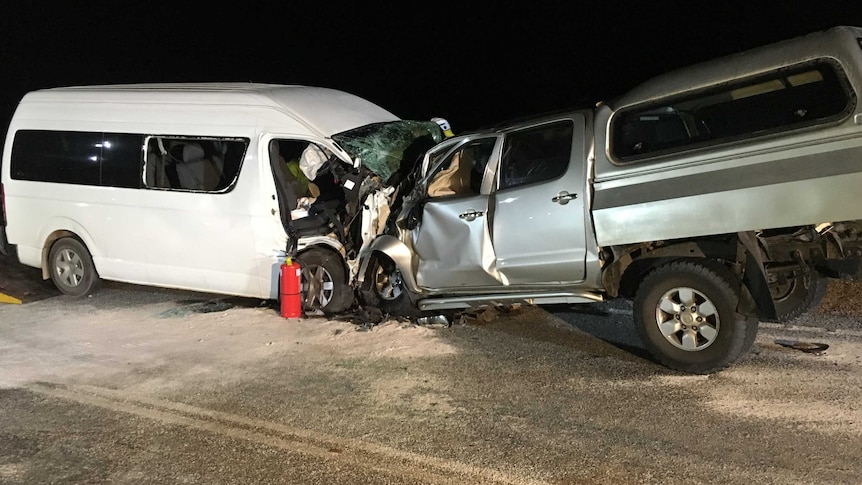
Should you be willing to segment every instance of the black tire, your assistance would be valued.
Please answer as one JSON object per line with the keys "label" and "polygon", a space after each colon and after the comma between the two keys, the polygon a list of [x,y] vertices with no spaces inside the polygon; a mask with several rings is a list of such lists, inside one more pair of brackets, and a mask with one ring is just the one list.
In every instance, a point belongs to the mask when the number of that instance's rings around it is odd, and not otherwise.
{"label": "black tire", "polygon": [[676,261],[656,268],[644,279],[639,288],[634,303],[634,317],[636,329],[646,348],[658,361],[670,368],[689,373],[706,374],[718,371],[728,366],[748,351],[754,343],[758,325],[755,315],[744,316],[737,313],[740,284],[732,274],[720,265],[707,261]]}
{"label": "black tire", "polygon": [[354,299],[353,291],[346,281],[345,271],[341,256],[334,251],[316,248],[311,248],[299,254],[297,258],[301,268],[301,289],[303,309],[307,311],[314,311],[319,310],[325,313],[335,313],[345,311],[353,305]]}
{"label": "black tire", "polygon": [[754,313],[750,315],[745,323],[746,327],[746,334],[742,349],[738,357],[742,357],[748,354],[754,346],[759,328],[759,316]]}
{"label": "black tire", "polygon": [[769,322],[784,323],[793,321],[802,315],[817,307],[822,301],[826,294],[828,286],[828,278],[822,276],[813,269],[806,274],[801,274],[789,280],[785,285],[775,284],[770,285],[770,289],[776,309],[776,318],[772,319],[763,318],[763,320]]}
{"label": "black tire", "polygon": [[52,281],[61,292],[69,296],[80,297],[88,295],[98,289],[101,281],[94,265],[91,255],[82,243],[76,239],[67,236],[54,242],[49,253],[48,263]]}
{"label": "black tire", "polygon": [[381,254],[374,256],[369,265],[366,275],[367,288],[360,290],[359,294],[361,302],[364,306],[380,308],[384,313],[395,316],[412,317],[421,316],[422,312],[417,309],[413,298],[404,283],[400,272],[394,262],[389,258]]}

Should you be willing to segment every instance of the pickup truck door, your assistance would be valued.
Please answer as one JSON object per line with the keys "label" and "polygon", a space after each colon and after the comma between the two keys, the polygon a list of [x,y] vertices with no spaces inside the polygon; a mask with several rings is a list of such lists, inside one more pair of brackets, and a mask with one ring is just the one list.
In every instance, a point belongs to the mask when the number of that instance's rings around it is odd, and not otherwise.
{"label": "pickup truck door", "polygon": [[488,211],[490,195],[490,183],[483,183],[486,176],[486,168],[499,139],[498,134],[468,141],[455,147],[445,146],[431,153],[429,157],[432,161],[427,168],[428,172],[416,188],[416,198],[421,200],[420,204],[406,210],[417,215],[408,217],[417,221],[412,227],[411,235],[418,262],[416,277],[418,285],[427,288],[449,288],[453,289],[488,286],[497,286],[501,284],[494,271],[494,256],[491,244]]}
{"label": "pickup truck door", "polygon": [[586,122],[583,115],[575,114],[564,119],[507,133],[504,140],[497,177],[497,188],[491,200],[491,231],[497,271],[504,285],[522,285],[572,283],[585,279],[585,168],[586,153],[585,140]]}

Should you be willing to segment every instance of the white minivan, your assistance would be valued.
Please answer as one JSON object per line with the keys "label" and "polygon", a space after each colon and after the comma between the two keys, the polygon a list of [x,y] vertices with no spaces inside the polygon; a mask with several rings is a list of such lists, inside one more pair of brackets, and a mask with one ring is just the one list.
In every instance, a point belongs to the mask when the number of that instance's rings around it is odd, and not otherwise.
{"label": "white minivan", "polygon": [[[24,95],[11,121],[2,156],[2,249],[26,265],[36,267],[64,293],[79,296],[93,292],[101,279],[266,299],[277,299],[279,267],[289,253],[302,263],[305,307],[330,311],[344,310],[354,302],[350,283],[361,247],[378,233],[373,208],[388,203],[392,190],[387,183],[401,171],[393,153],[363,152],[365,138],[373,147],[388,139],[397,149],[421,139],[423,149],[441,140],[442,132],[435,122],[409,122],[358,96],[329,88],[248,83],[209,83],[201,84],[146,84],[65,87],[40,90]],[[392,143],[391,133],[409,134],[401,137]]]}

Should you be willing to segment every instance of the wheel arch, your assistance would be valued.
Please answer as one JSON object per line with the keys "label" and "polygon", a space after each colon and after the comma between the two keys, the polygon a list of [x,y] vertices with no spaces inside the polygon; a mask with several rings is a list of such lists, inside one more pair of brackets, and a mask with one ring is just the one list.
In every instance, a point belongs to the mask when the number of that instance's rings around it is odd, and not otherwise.
{"label": "wheel arch", "polygon": [[753,233],[738,233],[694,240],[669,241],[653,242],[610,248],[614,255],[613,260],[603,273],[603,285],[610,295],[633,298],[642,280],[655,268],[675,261],[688,260],[704,262],[712,261],[715,267],[732,272],[741,284],[740,291],[739,312],[746,314],[756,311],[761,315],[774,315],[775,307],[768,289],[767,281],[759,246]]}

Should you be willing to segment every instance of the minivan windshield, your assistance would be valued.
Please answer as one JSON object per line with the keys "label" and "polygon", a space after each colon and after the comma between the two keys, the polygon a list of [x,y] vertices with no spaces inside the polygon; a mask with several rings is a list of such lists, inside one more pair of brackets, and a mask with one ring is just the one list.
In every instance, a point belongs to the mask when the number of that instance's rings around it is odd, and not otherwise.
{"label": "minivan windshield", "polygon": [[[392,176],[397,173],[409,173],[414,163],[431,147],[443,140],[444,136],[441,127],[434,121],[399,120],[391,122],[374,123],[333,135],[333,140],[337,143],[354,159],[360,159],[362,165],[382,179],[387,185],[391,185]],[[402,163],[409,163],[411,167],[402,167]]]}

